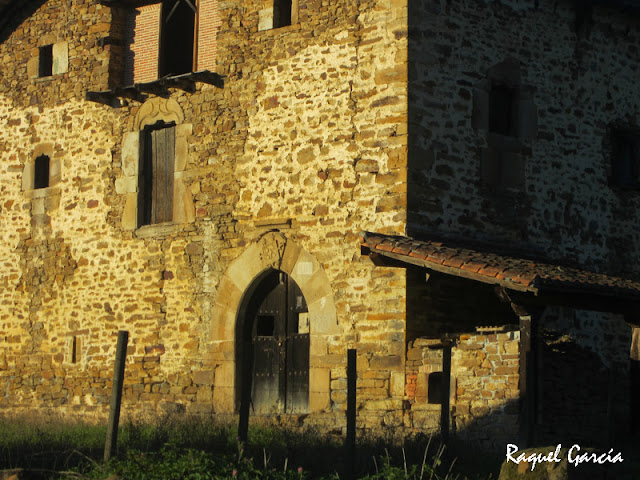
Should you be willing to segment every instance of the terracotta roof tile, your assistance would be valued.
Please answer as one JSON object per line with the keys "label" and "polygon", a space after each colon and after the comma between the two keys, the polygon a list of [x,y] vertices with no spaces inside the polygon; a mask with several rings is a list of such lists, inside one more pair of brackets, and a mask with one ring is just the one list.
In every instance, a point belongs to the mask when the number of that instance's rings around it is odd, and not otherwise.
{"label": "terracotta roof tile", "polygon": [[450,274],[463,276],[487,283],[498,283],[507,287],[527,291],[578,291],[640,299],[640,282],[608,275],[526,259],[497,254],[493,252],[448,246],[443,242],[419,241],[408,237],[385,235],[363,232],[361,236],[362,245],[383,255],[392,253],[397,260],[405,256],[424,262],[424,267]]}
{"label": "terracotta roof tile", "polygon": [[475,273],[476,273],[481,269],[487,266],[487,262],[475,259],[471,259],[471,260],[463,264],[460,268],[463,270],[469,271]]}

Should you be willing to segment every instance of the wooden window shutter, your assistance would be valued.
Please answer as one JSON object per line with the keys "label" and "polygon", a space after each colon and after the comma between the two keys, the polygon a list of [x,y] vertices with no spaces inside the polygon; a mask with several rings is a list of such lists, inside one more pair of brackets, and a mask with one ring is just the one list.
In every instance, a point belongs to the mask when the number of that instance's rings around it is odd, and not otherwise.
{"label": "wooden window shutter", "polygon": [[173,221],[173,194],[175,151],[175,126],[167,126],[163,128],[146,129],[143,134],[144,138],[139,173],[139,208],[138,221],[139,225],[145,225]]}
{"label": "wooden window shutter", "polygon": [[153,186],[151,198],[152,207],[151,212],[151,223],[172,222],[173,204],[174,161],[175,143],[175,126],[165,128],[151,131],[151,137],[153,180]]}

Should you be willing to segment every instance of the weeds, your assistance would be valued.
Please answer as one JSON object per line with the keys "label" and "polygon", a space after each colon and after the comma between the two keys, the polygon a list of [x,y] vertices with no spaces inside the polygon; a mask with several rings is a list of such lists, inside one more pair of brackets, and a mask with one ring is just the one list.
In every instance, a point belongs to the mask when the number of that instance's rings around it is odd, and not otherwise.
{"label": "weeds", "polygon": [[[304,480],[340,480],[344,465],[342,441],[309,432],[301,433],[273,428],[259,427],[250,429],[248,443],[244,444],[237,439],[235,429],[199,418],[166,419],[158,424],[124,423],[119,431],[117,456],[108,463],[101,462],[106,428],[48,418],[43,420],[25,419],[0,419],[0,469],[26,467],[39,470],[52,480],[103,479],[113,475],[125,480]],[[430,437],[418,437],[408,440],[402,448],[375,440],[359,445],[357,462],[358,478],[365,480],[463,480],[468,478],[454,474],[452,461],[445,458],[444,446],[437,447]]]}

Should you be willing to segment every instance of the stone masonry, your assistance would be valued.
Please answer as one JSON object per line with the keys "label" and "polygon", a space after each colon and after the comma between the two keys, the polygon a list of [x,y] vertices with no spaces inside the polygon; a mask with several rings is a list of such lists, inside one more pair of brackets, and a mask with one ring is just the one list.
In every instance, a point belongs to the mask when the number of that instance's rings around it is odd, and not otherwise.
{"label": "stone masonry", "polygon": [[[308,409],[300,414],[282,414],[266,420],[342,433],[345,429],[347,348],[358,349],[358,428],[395,434],[438,431],[440,406],[429,401],[429,375],[442,371],[441,338],[453,339],[450,395],[452,432],[495,447],[518,434],[520,333],[509,328],[494,334],[477,333],[475,327],[518,323],[508,301],[497,299],[492,285],[476,286],[473,281],[380,263],[361,252],[359,234],[363,230],[393,235],[433,234],[514,247],[595,270],[637,276],[640,252],[636,238],[640,195],[610,185],[613,129],[638,127],[637,63],[638,17],[598,4],[580,26],[572,1],[293,0],[290,25],[274,28],[273,1],[200,0],[194,36],[193,71],[209,75],[159,80],[162,4],[129,7],[126,1],[33,0],[20,9],[2,32],[0,86],[0,253],[0,407],[5,414],[47,411],[101,421],[107,415],[117,331],[129,330],[123,409],[124,418],[155,418],[168,414],[198,414],[232,421],[239,407],[241,329],[257,287],[268,272],[285,273],[302,292],[308,320]],[[148,133],[159,125],[171,128],[171,222],[142,224],[144,169],[149,147]],[[617,315],[580,313],[586,320],[573,331],[602,362],[628,354],[631,328]],[[491,82],[509,83],[518,100],[517,136],[506,140],[489,131]],[[35,188],[37,161],[48,158],[47,187]],[[498,164],[504,169],[505,189],[490,183]],[[51,50],[51,72],[43,67]]]}
{"label": "stone masonry", "polygon": [[[365,226],[388,232],[403,232],[406,218],[406,4],[371,1],[303,2],[298,8],[298,22],[288,27],[258,31],[259,2],[223,2],[209,21],[222,22],[217,37],[217,72],[224,76],[224,88],[199,83],[194,93],[172,90],[169,99],[150,95],[146,102],[124,99],[118,108],[85,101],[86,91],[102,91],[133,78],[127,71],[127,17],[122,11],[86,1],[51,0],[15,26],[0,50],[6,70],[14,73],[1,79],[0,116],[5,127],[0,134],[5,159],[2,182],[3,252],[0,375],[6,388],[0,401],[5,411],[26,412],[42,408],[99,419],[107,414],[116,334],[121,328],[130,331],[123,409],[124,416],[155,416],[170,412],[225,415],[234,413],[234,306],[253,280],[246,275],[273,266],[288,272],[302,288],[311,314],[310,395],[311,422],[341,427],[346,403],[346,349],[357,345],[362,375],[359,400],[371,414],[361,415],[362,426],[377,426],[380,407],[401,419],[404,358],[404,274],[402,270],[376,268],[359,253],[358,232]],[[136,227],[137,150],[133,142],[142,127],[159,119],[176,122],[182,150],[176,152],[174,223]],[[68,72],[40,78],[25,67],[43,45],[58,42],[68,45]],[[40,191],[22,180],[43,148],[59,165],[59,181]]]}

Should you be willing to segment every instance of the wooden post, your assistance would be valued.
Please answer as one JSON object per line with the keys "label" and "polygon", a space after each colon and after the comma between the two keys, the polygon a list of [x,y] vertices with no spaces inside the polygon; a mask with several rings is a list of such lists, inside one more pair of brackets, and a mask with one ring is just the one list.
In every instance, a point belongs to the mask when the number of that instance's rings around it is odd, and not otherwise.
{"label": "wooden post", "polygon": [[450,423],[450,394],[451,372],[451,352],[452,348],[451,341],[445,340],[443,343],[443,348],[442,352],[443,356],[442,364],[441,405],[441,419],[440,423],[441,429],[441,435],[443,442],[448,441]]}
{"label": "wooden post", "polygon": [[635,327],[632,331],[632,342],[630,356],[630,425],[632,434],[636,434],[640,433],[640,413],[637,406],[640,405],[640,328]]}
{"label": "wooden post", "polygon": [[357,357],[355,349],[348,349],[347,366],[347,430],[345,447],[346,459],[346,466],[345,479],[350,480],[354,479],[355,468],[356,420],[356,391],[357,369]]}
{"label": "wooden post", "polygon": [[119,331],[117,341],[116,354],[112,386],[110,410],[106,436],[104,455],[104,460],[108,462],[116,448],[122,394],[128,337],[128,331]]}
{"label": "wooden post", "polygon": [[520,401],[520,432],[519,445],[522,448],[530,447],[533,443],[536,410],[537,388],[537,360],[536,356],[537,344],[536,332],[537,326],[533,315],[520,316],[520,358],[519,379]]}

